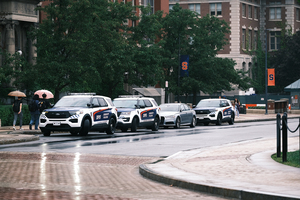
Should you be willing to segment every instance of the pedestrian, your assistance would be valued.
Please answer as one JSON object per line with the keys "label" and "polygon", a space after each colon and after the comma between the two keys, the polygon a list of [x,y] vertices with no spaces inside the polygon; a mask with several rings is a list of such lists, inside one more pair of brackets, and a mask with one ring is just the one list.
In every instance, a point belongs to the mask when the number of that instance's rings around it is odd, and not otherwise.
{"label": "pedestrian", "polygon": [[240,103],[238,99],[236,97],[235,99],[235,103],[234,101],[235,107],[235,112],[236,110],[237,117],[239,117],[240,107]]}
{"label": "pedestrian", "polygon": [[13,106],[14,117],[13,124],[13,130],[16,130],[15,126],[17,121],[18,116],[19,118],[20,126],[20,130],[23,130],[22,125],[23,116],[22,107],[22,97],[17,97],[19,98],[15,100],[12,106]]}
{"label": "pedestrian", "polygon": [[36,93],[33,98],[29,105],[30,115],[31,113],[31,119],[29,125],[29,129],[32,130],[32,126],[34,122],[35,125],[35,130],[38,130],[39,120],[40,113],[39,108],[39,97]]}
{"label": "pedestrian", "polygon": [[43,99],[40,100],[40,103],[39,108],[41,114],[45,109],[46,109],[50,107],[50,104],[48,100],[46,99],[47,95],[45,94],[46,93],[42,94]]}

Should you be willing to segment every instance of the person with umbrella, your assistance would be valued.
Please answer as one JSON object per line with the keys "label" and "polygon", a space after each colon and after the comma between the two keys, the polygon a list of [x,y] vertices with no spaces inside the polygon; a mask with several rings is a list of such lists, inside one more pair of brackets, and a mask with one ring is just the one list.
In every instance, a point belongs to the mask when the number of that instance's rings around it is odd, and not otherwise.
{"label": "person with umbrella", "polygon": [[19,118],[20,126],[20,130],[23,130],[22,125],[23,116],[22,107],[22,97],[18,97],[18,99],[14,101],[13,106],[12,104],[13,108],[14,116],[13,125],[13,129],[16,130],[15,125],[17,121],[18,116]]}
{"label": "person with umbrella", "polygon": [[47,98],[47,96],[44,92],[44,94],[42,94],[43,99],[40,100],[40,108],[39,108],[41,113],[46,109],[50,107],[50,103],[49,102],[46,98]]}

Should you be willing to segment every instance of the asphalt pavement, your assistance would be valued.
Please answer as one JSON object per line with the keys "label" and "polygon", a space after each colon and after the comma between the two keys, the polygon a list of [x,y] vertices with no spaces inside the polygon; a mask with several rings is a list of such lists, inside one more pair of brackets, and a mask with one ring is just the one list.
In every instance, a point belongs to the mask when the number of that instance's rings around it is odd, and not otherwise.
{"label": "asphalt pavement", "polygon": [[[158,160],[154,162],[141,164],[139,167],[140,174],[150,179],[170,185],[197,191],[210,193],[230,198],[250,200],[263,199],[279,200],[286,199],[300,199],[300,168],[292,167],[275,162],[270,156],[276,152],[276,139],[256,139],[258,140],[246,141],[214,147],[182,151],[163,159]],[[39,130],[29,130],[29,126],[23,126],[23,130],[18,130],[14,131],[11,127],[0,127],[0,144],[7,144],[19,142],[25,142],[34,140],[38,140],[41,133]],[[241,114],[235,119],[235,123],[257,121],[276,120],[276,114]],[[294,136],[289,138],[288,143],[289,151],[299,150],[299,136],[295,133]],[[288,119],[293,118],[300,118],[300,114],[288,114]]]}

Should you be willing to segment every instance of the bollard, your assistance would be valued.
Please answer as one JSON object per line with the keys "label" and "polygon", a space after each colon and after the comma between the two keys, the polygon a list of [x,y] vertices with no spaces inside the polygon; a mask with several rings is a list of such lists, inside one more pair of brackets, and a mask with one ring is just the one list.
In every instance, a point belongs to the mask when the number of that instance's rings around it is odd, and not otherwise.
{"label": "bollard", "polygon": [[276,117],[277,121],[277,157],[281,157],[281,145],[280,147],[281,143],[281,132],[280,127],[281,129],[281,123],[280,125],[281,121],[281,117],[279,113],[278,112]]}
{"label": "bollard", "polygon": [[283,149],[282,162],[286,162],[287,160],[287,115],[285,112],[282,117],[282,147]]}

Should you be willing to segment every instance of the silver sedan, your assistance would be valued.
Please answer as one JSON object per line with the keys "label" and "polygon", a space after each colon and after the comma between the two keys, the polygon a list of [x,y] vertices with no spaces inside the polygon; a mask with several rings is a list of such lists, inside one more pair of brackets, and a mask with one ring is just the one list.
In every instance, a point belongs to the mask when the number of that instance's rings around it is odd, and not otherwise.
{"label": "silver sedan", "polygon": [[161,118],[160,122],[160,126],[167,127],[181,128],[179,127],[182,125],[188,125],[191,127],[195,127],[196,125],[196,115],[195,111],[190,108],[187,104],[181,103],[169,103],[167,104],[161,104],[160,107],[161,111],[160,112]]}

